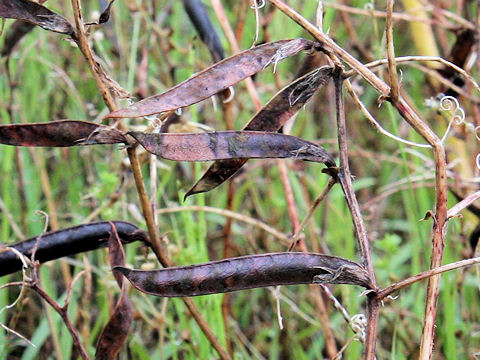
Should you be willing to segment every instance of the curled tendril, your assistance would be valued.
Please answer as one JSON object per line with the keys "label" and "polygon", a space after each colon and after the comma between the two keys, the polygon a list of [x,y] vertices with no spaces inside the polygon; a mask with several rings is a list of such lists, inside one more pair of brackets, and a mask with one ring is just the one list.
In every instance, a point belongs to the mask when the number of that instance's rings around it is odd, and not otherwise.
{"label": "curled tendril", "polygon": [[448,135],[450,131],[452,124],[461,125],[459,124],[465,123],[465,112],[459,103],[457,99],[451,96],[444,96],[439,99],[439,109],[442,111],[448,111],[453,112],[453,116],[449,122],[448,126],[443,137],[442,137],[441,141],[444,142]]}
{"label": "curled tendril", "polygon": [[251,9],[260,9],[264,7],[266,3],[266,1],[265,0],[261,0],[260,2],[256,0],[254,0],[254,4],[256,5],[250,6]]}
{"label": "curled tendril", "polygon": [[232,86],[231,85],[228,89],[229,93],[229,96],[227,98],[223,99],[223,103],[228,103],[232,101],[234,97],[235,93],[234,87]]}
{"label": "curled tendril", "polygon": [[445,111],[452,111],[454,114],[452,121],[455,121],[455,124],[458,125],[462,124],[465,120],[465,111],[461,108],[457,99],[451,96],[445,96],[440,99],[440,107],[439,105],[440,110]]}
{"label": "curled tendril", "polygon": [[372,11],[374,10],[374,6],[373,3],[370,2],[364,5],[364,9],[368,11]]}
{"label": "curled tendril", "polygon": [[211,99],[213,107],[214,112],[217,112],[218,109],[217,100],[216,96],[212,96]]}
{"label": "curled tendril", "polygon": [[363,342],[365,341],[366,335],[366,331],[365,331],[367,324],[367,320],[364,314],[357,314],[351,317],[351,327],[352,329],[355,333],[358,338]]}
{"label": "curled tendril", "polygon": [[[442,96],[439,100],[439,109],[443,111],[448,111],[453,112],[453,116],[441,141],[444,142],[447,137],[453,123],[457,125],[465,124],[467,132],[468,131],[474,132],[477,141],[480,141],[480,126],[475,127],[472,123],[465,121],[465,111],[460,105],[457,99],[451,96]],[[480,152],[476,157],[476,165],[479,170],[480,168]]]}

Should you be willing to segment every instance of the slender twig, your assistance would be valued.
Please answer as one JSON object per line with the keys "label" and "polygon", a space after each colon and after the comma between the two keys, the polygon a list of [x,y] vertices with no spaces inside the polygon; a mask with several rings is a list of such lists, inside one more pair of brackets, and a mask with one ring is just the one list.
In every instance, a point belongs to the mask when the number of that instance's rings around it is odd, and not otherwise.
{"label": "slender twig", "polygon": [[[352,14],[365,16],[370,17],[387,18],[387,12],[378,10],[373,10],[362,8],[355,7],[337,3],[338,2],[333,2],[325,1],[323,6],[327,7],[338,10],[338,11]],[[426,17],[421,17],[408,14],[401,12],[403,13],[392,13],[392,18],[396,20],[409,21],[419,21],[433,24],[437,24],[439,21]]]}
{"label": "slender twig", "polygon": [[351,213],[356,235],[357,235],[360,247],[360,251],[362,258],[362,264],[367,270],[372,278],[373,284],[375,284],[374,277],[374,270],[370,252],[370,248],[367,231],[360,210],[355,194],[353,190],[352,177],[350,170],[348,158],[347,138],[342,87],[343,80],[341,79],[341,75],[337,72],[334,76],[337,115],[338,137],[339,148],[340,168],[338,175],[339,180],[345,195]]}
{"label": "slender twig", "polygon": [[58,220],[57,213],[57,208],[52,191],[49,176],[45,164],[44,153],[39,149],[34,150],[33,148],[29,148],[30,154],[34,162],[35,166],[38,170],[40,177],[42,190],[46,199],[49,218],[50,219],[49,224],[52,230],[58,230],[60,227]]}
{"label": "slender twig", "polygon": [[[310,286],[313,294],[318,316],[320,321],[325,342],[326,350],[330,358],[333,358],[338,352],[334,334],[330,328],[329,323],[327,307],[324,300],[321,292],[321,288],[312,284]],[[331,177],[326,187],[319,196],[315,199],[314,203],[310,208],[308,213],[291,238],[288,250],[290,252],[296,245],[300,251],[308,252],[307,244],[304,241],[298,242],[302,233],[315,211],[328,194],[336,181],[333,177]]]}
{"label": "slender twig", "polygon": [[[430,268],[432,269],[441,266],[443,256],[444,244],[447,220],[447,192],[446,169],[446,160],[443,145],[439,144],[436,149],[435,155],[436,171],[436,187],[437,193],[436,208],[433,229],[433,245]],[[433,348],[435,324],[438,297],[440,281],[440,276],[436,275],[429,278],[429,283],[427,291],[426,306],[419,359],[429,360],[432,354]]]}
{"label": "slender twig", "polygon": [[[447,213],[447,191],[446,158],[444,146],[441,140],[401,96],[397,100],[390,99],[393,105],[404,119],[432,146],[436,167],[436,201],[433,231],[433,246],[431,260],[431,269],[441,265],[443,254]],[[281,0],[269,0],[272,4],[301,26],[319,41],[326,50],[333,53],[350,66],[386,98],[390,93],[390,87],[356,59],[297,12]],[[429,359],[433,349],[434,325],[436,316],[437,302],[439,287],[439,276],[430,277],[427,293],[426,307],[420,353],[420,359]],[[373,359],[375,353],[370,353],[368,335],[367,336],[367,350],[366,357]],[[372,303],[371,311],[378,311],[378,303]]]}
{"label": "slender twig", "polygon": [[355,104],[360,110],[369,122],[381,133],[386,136],[391,138],[396,141],[403,143],[410,146],[429,148],[432,147],[428,144],[423,144],[410,141],[399,137],[389,132],[382,127],[377,121],[360,99],[354,90],[350,80],[346,79],[345,84],[348,92],[353,100]]}
{"label": "slender twig", "polygon": [[289,216],[292,226],[292,233],[296,233],[300,226],[300,222],[298,218],[298,213],[297,208],[295,202],[294,196],[290,181],[288,177],[288,170],[285,161],[282,159],[276,159],[276,161],[282,184],[288,212]]}
{"label": "slender twig", "polygon": [[[325,343],[326,351],[330,358],[333,358],[338,352],[335,337],[329,325],[328,309],[321,291],[321,287],[311,284],[310,286],[316,307],[319,320],[321,325]],[[299,226],[297,230],[290,240],[288,251],[292,250],[294,246],[297,246],[300,251],[305,252],[309,252],[306,242],[297,242],[306,226],[321,202],[323,201],[333,186],[336,182],[334,178],[330,178],[327,186],[317,198],[312,206],[311,206],[307,215]]]}
{"label": "slender twig", "polygon": [[90,358],[89,357],[80,340],[79,334],[73,325],[68,314],[68,306],[62,307],[55,301],[41,288],[40,288],[35,281],[34,283],[27,285],[35,292],[47,303],[60,315],[64,322],[73,339],[73,343],[82,358],[86,360]]}
{"label": "slender twig", "polygon": [[394,0],[388,0],[387,3],[386,32],[386,36],[387,54],[389,73],[390,81],[390,85],[391,89],[390,94],[392,101],[397,101],[399,96],[399,84],[396,66],[393,36],[393,19],[392,17]]}
{"label": "slender twig", "polygon": [[[166,252],[161,245],[155,221],[146,190],[141,171],[140,163],[137,155],[135,146],[128,146],[127,152],[131,165],[139,198],[149,234],[151,247],[161,264],[165,267],[172,266]],[[93,54],[86,37],[83,24],[79,0],[71,0],[75,20],[76,30],[76,41],[82,53],[86,59],[97,86],[101,93],[106,104],[110,111],[116,110],[116,105],[104,81],[100,75],[101,71],[100,65],[95,60]],[[231,359],[230,355],[226,352],[192,300],[184,297],[183,301],[213,347],[218,353],[221,359]],[[120,121],[118,124],[119,129],[126,131],[126,129]]]}
{"label": "slender twig", "polygon": [[[438,62],[442,64],[451,68],[463,76],[480,92],[480,87],[474,78],[469,74],[465,70],[451,62],[440,57],[434,56],[403,56],[394,58],[397,64],[403,63],[414,62],[412,61],[421,62]],[[364,66],[370,69],[383,65],[388,63],[388,59],[381,59],[365,64]],[[348,78],[358,73],[358,72],[352,69],[344,72],[344,77]]]}
{"label": "slender twig", "polygon": [[[450,89],[457,93],[461,96],[471,101],[478,105],[480,102],[480,98],[471,94],[470,92],[466,90],[464,86],[458,86],[452,81],[442,76],[437,70],[433,69],[421,64],[412,63],[410,64],[406,64],[412,67],[419,70],[427,76],[440,84],[444,85],[444,89]],[[477,84],[473,82],[473,83],[477,90],[479,89]],[[471,83],[470,79],[466,79]]]}
{"label": "slender twig", "polygon": [[8,222],[13,231],[19,240],[23,240],[27,237],[25,235],[20,228],[16,223],[12,215],[7,207],[3,201],[3,200],[0,196],[0,210]]}
{"label": "slender twig", "polygon": [[159,209],[157,214],[162,214],[179,212],[186,211],[201,211],[213,213],[217,214],[243,222],[260,228],[265,231],[269,233],[286,244],[289,244],[289,238],[288,236],[263,222],[251,217],[235,212],[229,210],[206,206],[201,206],[193,205],[191,206],[175,207]]}
{"label": "slender twig", "polygon": [[[344,103],[342,89],[343,80],[338,69],[334,75],[336,105],[337,117],[337,124],[340,164],[341,168],[338,174],[338,178],[346,199],[351,215],[360,249],[362,264],[368,271],[372,283],[375,288],[376,284],[373,263],[371,257],[370,246],[367,232],[360,209],[359,205],[354,192],[349,165],[348,155],[346,125]],[[368,318],[365,345],[365,359],[371,360],[375,360],[375,351],[379,311],[379,304],[374,297],[370,295],[367,301],[367,314]]]}
{"label": "slender twig", "polygon": [[87,270],[85,269],[81,271],[72,279],[72,280],[67,289],[66,297],[63,309],[67,310],[68,307],[70,302],[71,295],[73,288],[73,287],[78,280],[85,274]]}
{"label": "slender twig", "polygon": [[445,272],[464,267],[475,265],[480,263],[480,257],[475,257],[477,258],[467,259],[452,263],[423,272],[416,275],[403,280],[392,285],[378,292],[376,296],[378,300],[382,300],[389,296],[395,292],[401,289],[411,285],[417,282]]}
{"label": "slender twig", "polygon": [[[355,317],[351,317],[347,310],[344,307],[325,284],[321,284],[320,286],[323,290],[328,298],[332,302],[334,306],[344,318],[347,323],[356,334],[359,341],[363,343],[365,342],[365,327],[359,324],[356,324],[351,320]],[[365,318],[363,314],[359,314],[361,318]]]}
{"label": "slender twig", "polygon": [[115,109],[116,107],[114,100],[105,84],[100,76],[99,69],[99,64],[95,61],[94,57],[87,40],[85,33],[84,25],[82,19],[81,8],[79,0],[71,0],[73,10],[74,18],[76,29],[76,41],[79,48],[83,55],[87,61],[92,74],[94,78],[96,84],[101,93],[105,103],[110,110]]}
{"label": "slender twig", "polygon": [[313,204],[310,208],[306,216],[293,235],[290,240],[290,244],[288,250],[291,251],[296,244],[306,226],[313,215],[315,211],[330,191],[336,182],[334,178],[330,178],[328,183],[326,187],[322,192],[315,200]]}
{"label": "slender twig", "polygon": [[[392,13],[392,19],[413,22],[421,22],[433,25],[441,25],[442,28],[452,30],[458,29],[458,26],[445,21],[441,22],[435,19],[431,19],[430,17],[413,15],[404,12],[400,13]],[[338,10],[343,13],[343,12],[371,17],[386,18],[388,12],[376,10],[369,10],[345,5],[326,1],[328,2],[324,2],[324,6]],[[458,15],[436,6],[423,9],[426,11],[432,12],[434,11],[439,13],[445,17],[454,21],[463,27],[473,30],[477,28],[475,24]]]}
{"label": "slender twig", "polygon": [[366,203],[362,204],[361,209],[362,211],[366,211],[370,209],[375,206],[375,204],[388,197],[398,192],[403,191],[421,188],[435,187],[435,182],[426,182],[424,183],[415,183],[397,187],[380,193],[376,196],[368,200]]}
{"label": "slender twig", "polygon": [[21,334],[12,329],[1,323],[0,322],[0,327],[6,331],[18,337],[24,341],[28,344],[33,347],[35,347],[37,346],[33,343],[27,338]]}
{"label": "slender twig", "polygon": [[451,219],[450,218],[455,216],[461,211],[466,208],[470,205],[480,197],[480,191],[476,192],[466,197],[466,198],[459,202],[450,209],[448,210],[447,214],[447,218]]}
{"label": "slender twig", "polygon": [[[328,356],[332,359],[338,352],[337,345],[335,340],[335,336],[330,328],[328,314],[327,305],[322,294],[321,287],[311,284],[310,286],[317,311],[317,315],[321,325],[324,338],[325,338],[325,345]],[[287,251],[291,251],[295,245],[298,245],[298,249],[304,252],[308,252],[307,244],[303,241],[301,242],[297,242],[301,235],[305,227],[309,222],[315,211],[328,194],[336,182],[334,178],[330,178],[326,188],[322,192],[315,200],[307,215],[298,228],[294,235],[292,237]]]}

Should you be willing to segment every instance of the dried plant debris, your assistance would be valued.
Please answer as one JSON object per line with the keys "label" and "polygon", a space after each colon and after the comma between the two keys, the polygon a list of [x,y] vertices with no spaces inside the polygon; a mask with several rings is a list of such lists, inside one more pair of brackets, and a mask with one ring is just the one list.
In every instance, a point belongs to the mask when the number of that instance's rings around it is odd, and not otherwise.
{"label": "dried plant debris", "polygon": [[323,147],[308,141],[292,136],[276,133],[245,131],[221,131],[223,132],[200,133],[170,133],[150,134],[139,132],[129,132],[145,149],[154,154],[163,158],[178,161],[205,161],[229,159],[260,158],[292,158],[323,163],[329,166],[334,166],[334,161],[332,157]]}
{"label": "dried plant debris", "polygon": [[[128,333],[132,325],[134,312],[134,307],[127,293],[124,278],[114,271],[115,278],[121,290],[121,294],[116,304],[108,322],[101,334],[97,343],[95,358],[97,360],[104,360],[115,359],[127,339]],[[125,255],[119,235],[117,233],[116,226],[111,222],[111,233],[108,241],[109,251],[109,261],[112,269],[117,266],[125,266]]]}
{"label": "dried plant debris", "polygon": [[65,147],[81,145],[127,143],[126,139],[120,131],[106,126],[90,122],[71,120],[62,120],[42,123],[16,124],[0,125],[0,144],[19,146],[36,146]]}
{"label": "dried plant debris", "polygon": [[108,5],[105,9],[101,14],[99,18],[98,24],[102,24],[108,22],[109,18],[110,20],[111,9],[113,4],[115,0],[111,0]]}
{"label": "dried plant debris", "polygon": [[201,39],[206,45],[210,52],[214,61],[217,62],[224,58],[224,50],[215,28],[212,23],[205,7],[201,0],[183,0],[183,5],[189,18],[194,26]]}
{"label": "dried plant debris", "polygon": [[72,26],[65,18],[43,6],[35,2],[27,0],[2,0],[0,3],[0,18],[6,18],[24,20],[41,27],[46,30],[69,35],[74,35],[74,30]]}
{"label": "dried plant debris", "polygon": [[138,290],[150,294],[165,297],[178,297],[203,295],[228,292],[261,287],[284,285],[319,283],[352,284],[370,288],[370,280],[367,272],[359,265],[351,261],[338,257],[307,253],[293,253],[274,253],[233,258],[196,265],[169,268],[151,271],[132,270],[124,267],[117,267],[113,269],[122,273]]}
{"label": "dried plant debris", "polygon": [[[471,29],[458,29],[456,32],[456,40],[447,58],[447,60],[460,67],[460,68],[464,68],[468,57],[472,54],[472,50],[476,42],[475,35],[475,31]],[[449,66],[444,65],[443,67],[438,70],[441,75],[452,82],[459,87],[463,87],[465,82],[462,76]],[[457,97],[457,93],[453,89],[449,88],[444,90],[446,95]]]}
{"label": "dried plant debris", "polygon": [[285,58],[294,55],[303,50],[312,49],[316,46],[314,42],[300,38],[300,39],[285,40],[264,44],[244,51],[226,59],[196,74],[162,94],[150,97],[129,106],[110,113],[105,118],[139,117],[174,110],[192,105],[210,97],[230,87],[242,80],[255,74],[271,64],[275,64]]}
{"label": "dried plant debris", "polygon": [[85,23],[85,25],[100,25],[106,23],[110,19],[111,11],[112,6],[115,1],[116,0],[110,0],[106,8],[101,13],[97,22],[93,22]]}
{"label": "dried plant debris", "polygon": [[[36,246],[35,259],[41,263],[67,256],[73,255],[107,246],[107,241],[110,237],[111,227],[111,222],[97,222],[73,227],[53,232],[43,234],[39,236],[16,243],[8,246],[15,249],[28,258],[32,257],[32,253]],[[147,236],[145,232],[129,222],[119,221],[114,221],[113,223],[119,236],[124,243],[129,243],[135,241],[140,241],[147,242]],[[22,263],[14,252],[0,247],[0,276],[2,276],[19,271],[22,267]]]}
{"label": "dried plant debris", "polygon": [[17,20],[9,27],[6,33],[3,46],[1,53],[1,57],[9,56],[17,43],[19,43],[22,38],[32,30],[36,26],[28,22],[21,20]]}
{"label": "dried plant debris", "polygon": [[[319,88],[325,84],[332,76],[332,67],[323,67],[312,71],[299,78],[278,92],[250,121],[243,130],[252,131],[263,131],[274,132],[279,130],[285,123],[289,119],[299,111]],[[224,160],[215,162],[195,185],[187,192],[186,196],[209,191],[220,185],[232,176],[246,163],[248,159],[241,159],[239,160]]]}

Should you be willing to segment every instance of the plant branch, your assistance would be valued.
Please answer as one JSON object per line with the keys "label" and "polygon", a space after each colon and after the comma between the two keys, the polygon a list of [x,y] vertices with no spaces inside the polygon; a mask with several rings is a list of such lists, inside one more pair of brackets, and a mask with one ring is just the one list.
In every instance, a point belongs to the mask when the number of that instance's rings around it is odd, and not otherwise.
{"label": "plant branch", "polygon": [[339,150],[340,164],[340,169],[338,175],[339,180],[343,190],[351,213],[356,235],[358,239],[359,243],[362,260],[362,264],[368,271],[375,286],[375,278],[373,265],[370,253],[370,248],[367,231],[363,219],[355,194],[353,190],[352,177],[349,166],[348,155],[346,125],[344,110],[344,105],[342,89],[343,79],[338,71],[334,75],[336,102]]}
{"label": "plant branch", "polygon": [[[144,217],[146,222],[150,238],[150,243],[154,252],[161,264],[165,267],[171,266],[166,252],[161,245],[159,240],[158,231],[155,225],[155,221],[146,190],[135,146],[130,146],[126,149],[131,164],[137,190],[140,200]],[[71,0],[74,14],[76,29],[76,41],[82,53],[87,61],[91,72],[94,77],[96,84],[102,95],[105,103],[111,112],[116,110],[116,105],[104,81],[100,75],[101,71],[100,65],[96,62],[85,35],[79,0]],[[211,344],[219,354],[221,359],[232,359],[220,343],[192,300],[188,298],[183,299],[185,304]],[[119,121],[118,126],[120,130],[125,131],[125,126]]]}
{"label": "plant branch", "polygon": [[[338,174],[338,178],[346,199],[352,218],[356,234],[359,244],[362,261],[362,264],[367,270],[375,291],[376,283],[374,269],[371,257],[370,246],[367,232],[360,209],[359,205],[354,192],[351,177],[352,177],[349,166],[344,101],[342,89],[343,81],[341,74],[341,70],[337,69],[333,76],[335,88],[335,94],[337,118],[337,126],[340,162],[340,170]],[[378,323],[379,307],[378,301],[371,294],[367,301],[367,313],[368,319],[366,332],[365,349],[365,359],[371,360],[375,359],[375,349]]]}
{"label": "plant branch", "polygon": [[390,96],[393,101],[397,101],[399,96],[399,84],[396,66],[393,36],[393,8],[394,0],[388,0],[387,3],[386,32],[387,55],[390,81],[391,90],[390,91]]}
{"label": "plant branch", "polygon": [[[446,156],[442,141],[418,115],[400,95],[398,99],[389,99],[401,116],[432,146],[436,167],[436,201],[433,231],[433,246],[431,260],[431,269],[441,265],[443,255],[447,212],[447,193]],[[373,73],[365,66],[302,16],[281,0],[270,0],[271,3],[306,30],[326,48],[364,77],[384,98],[390,96],[390,87]],[[439,287],[439,279],[438,275],[430,278],[427,293],[426,307],[420,353],[420,359],[429,359],[432,353],[437,302]]]}
{"label": "plant branch", "polygon": [[240,221],[260,228],[264,231],[272,235],[283,242],[285,244],[289,244],[289,239],[284,233],[280,232],[274,228],[263,222],[254,218],[229,210],[206,206],[191,205],[193,206],[174,207],[159,209],[156,214],[162,214],[179,212],[184,211],[201,211],[213,213],[218,214],[222,216]]}
{"label": "plant branch", "polygon": [[315,200],[313,204],[310,208],[306,216],[293,235],[290,240],[290,244],[288,250],[291,251],[295,246],[307,224],[320,204],[325,198],[337,181],[332,177],[331,177],[326,187],[322,192]]}
{"label": "plant branch", "polygon": [[76,347],[82,359],[86,360],[90,359],[88,355],[80,340],[79,334],[73,325],[68,314],[68,306],[60,307],[58,303],[53,300],[46,292],[35,283],[26,284],[34,291],[46,302],[60,315],[72,337],[74,346]]}
{"label": "plant branch", "polygon": [[401,289],[409,286],[417,282],[448,271],[454,270],[459,268],[471,266],[480,263],[480,257],[475,257],[477,258],[467,259],[452,263],[423,272],[411,277],[407,278],[388,287],[378,292],[376,296],[378,300],[382,300]]}

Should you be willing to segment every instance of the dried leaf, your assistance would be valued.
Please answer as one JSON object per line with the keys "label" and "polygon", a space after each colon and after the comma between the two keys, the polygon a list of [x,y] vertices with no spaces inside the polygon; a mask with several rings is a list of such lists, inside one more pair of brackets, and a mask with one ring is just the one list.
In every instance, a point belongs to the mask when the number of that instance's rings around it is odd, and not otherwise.
{"label": "dried leaf", "polygon": [[[330,79],[332,72],[332,67],[322,67],[306,74],[290,84],[277,93],[250,121],[243,130],[260,131],[267,131],[271,132],[278,131],[285,123],[289,119],[300,110],[316,91]],[[207,171],[197,183],[187,192],[186,197],[193,194],[210,191],[224,182],[236,173],[247,161],[247,159],[229,160],[218,161],[211,165]]]}
{"label": "dried leaf", "polygon": [[[44,234],[40,236],[25,240],[8,246],[17,250],[30,259],[33,250],[38,240],[38,246],[35,253],[35,259],[41,263],[67,256],[71,256],[80,253],[107,246],[107,240],[111,231],[111,226],[109,222],[100,222],[82,225]],[[115,221],[114,224],[122,241],[126,243],[137,241],[147,242],[147,234],[131,223],[120,221]],[[21,270],[22,264],[16,255],[11,251],[0,251],[0,277]]]}
{"label": "dried leaf", "polygon": [[173,297],[194,296],[235,291],[254,288],[282,285],[307,284],[320,281],[324,283],[351,284],[371,288],[371,283],[368,274],[360,265],[345,259],[337,257],[308,253],[293,253],[274,253],[233,258],[196,265],[169,268],[152,271],[133,270],[118,266],[114,269],[120,272],[139,290],[149,294],[166,297]]}
{"label": "dried leaf", "polygon": [[228,159],[255,158],[291,158],[324,163],[330,166],[334,166],[334,161],[330,154],[322,147],[311,142],[292,136],[276,133],[245,131],[224,131],[208,133],[174,133],[150,134],[139,132],[128,132],[146,149],[157,156],[176,161],[206,161]]}
{"label": "dried leaf", "polygon": [[[110,360],[115,358],[121,349],[127,338],[131,325],[133,321],[134,309],[133,305],[127,293],[124,279],[115,272],[113,273],[121,289],[121,293],[113,312],[107,324],[101,334],[97,343],[95,358],[97,360]],[[109,240],[109,254],[110,264],[112,268],[125,265],[125,254],[120,240],[113,223],[111,223],[111,234]]]}
{"label": "dried leaf", "polygon": [[179,109],[197,103],[226,89],[242,80],[255,74],[271,64],[275,64],[285,58],[296,54],[300,51],[313,48],[314,42],[303,39],[294,39],[292,40],[285,40],[264,44],[244,51],[226,59],[196,74],[162,94],[150,97],[131,105],[108,114],[105,118],[139,117]]}
{"label": "dried leaf", "polygon": [[124,143],[128,142],[120,131],[98,124],[89,122],[72,120],[64,120],[41,123],[17,124],[0,125],[0,143],[3,144],[17,146],[41,146],[64,147],[82,145],[107,144]]}
{"label": "dried leaf", "polygon": [[70,35],[74,35],[74,30],[71,24],[66,19],[43,6],[35,2],[27,0],[2,0],[0,3],[0,18],[6,18],[24,20],[41,27],[46,30]]}

